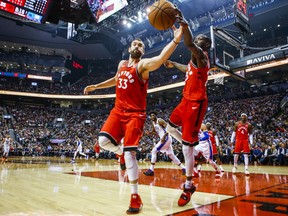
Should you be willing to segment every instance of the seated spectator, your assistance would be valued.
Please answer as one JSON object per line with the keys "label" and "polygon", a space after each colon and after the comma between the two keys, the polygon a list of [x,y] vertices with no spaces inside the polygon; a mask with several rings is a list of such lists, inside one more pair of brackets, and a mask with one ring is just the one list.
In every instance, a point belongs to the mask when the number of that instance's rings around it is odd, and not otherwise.
{"label": "seated spectator", "polygon": [[280,165],[287,165],[288,149],[286,148],[284,143],[281,143],[279,144],[280,148],[278,150],[278,154],[277,161],[279,164]]}
{"label": "seated spectator", "polygon": [[263,153],[260,159],[260,164],[263,165],[267,165],[269,162],[270,158],[272,154],[271,147],[266,144],[265,144],[263,149],[262,151]]}
{"label": "seated spectator", "polygon": [[271,149],[271,156],[270,154],[268,165],[274,165],[274,164],[278,157],[278,151],[275,144],[272,144]]}
{"label": "seated spectator", "polygon": [[255,145],[252,151],[251,160],[252,165],[254,163],[255,165],[260,164],[260,160],[262,156],[262,152],[261,148],[257,145]]}

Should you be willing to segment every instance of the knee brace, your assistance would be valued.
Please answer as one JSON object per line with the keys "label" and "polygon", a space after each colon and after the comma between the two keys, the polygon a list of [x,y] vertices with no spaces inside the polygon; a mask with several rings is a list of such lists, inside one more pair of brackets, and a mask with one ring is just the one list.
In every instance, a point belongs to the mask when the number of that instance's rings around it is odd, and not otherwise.
{"label": "knee brace", "polygon": [[128,151],[124,152],[124,153],[126,168],[128,169],[132,169],[137,162],[136,156],[136,152],[133,152]]}
{"label": "knee brace", "polygon": [[106,149],[106,146],[110,144],[110,143],[113,144],[111,142],[107,137],[103,136],[99,136],[98,139],[99,144],[101,148]]}
{"label": "knee brace", "polygon": [[127,170],[128,177],[130,182],[134,181],[138,179],[139,172],[138,167],[136,156],[136,152],[134,152],[126,151],[125,153],[124,151],[125,162]]}
{"label": "knee brace", "polygon": [[98,140],[100,147],[106,150],[108,150],[115,153],[119,155],[122,155],[123,153],[122,148],[118,145],[114,145],[107,137],[103,136],[99,136]]}

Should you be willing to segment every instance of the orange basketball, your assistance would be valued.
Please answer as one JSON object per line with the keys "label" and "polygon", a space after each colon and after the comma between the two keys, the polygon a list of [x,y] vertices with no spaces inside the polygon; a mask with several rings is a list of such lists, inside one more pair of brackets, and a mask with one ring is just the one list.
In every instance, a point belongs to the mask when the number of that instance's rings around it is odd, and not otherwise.
{"label": "orange basketball", "polygon": [[171,27],[172,27],[176,20],[176,16],[175,7],[171,2],[164,0],[158,0],[149,7],[150,11],[148,15],[149,20],[151,25],[157,29],[160,30],[165,30]]}

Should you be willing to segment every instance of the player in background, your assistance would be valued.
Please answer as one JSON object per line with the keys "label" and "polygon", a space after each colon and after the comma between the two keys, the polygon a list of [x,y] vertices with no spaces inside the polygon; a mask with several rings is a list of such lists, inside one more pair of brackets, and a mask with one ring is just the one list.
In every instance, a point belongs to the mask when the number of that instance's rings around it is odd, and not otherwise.
{"label": "player in background", "polygon": [[[187,22],[180,11],[178,13],[179,17],[178,18],[182,25],[186,27],[183,28],[184,40],[185,46],[191,51],[191,58],[187,66],[171,61],[167,61],[164,65],[168,68],[176,68],[186,73],[185,84],[183,90],[183,97],[179,105],[175,108],[170,116],[169,122],[166,129],[169,134],[175,138],[179,142],[183,144],[182,149],[185,161],[186,176],[186,180],[183,186],[183,192],[178,201],[178,206],[185,206],[190,200],[192,195],[196,189],[192,182],[192,176],[194,168],[194,147],[199,144],[198,134],[204,117],[208,106],[208,100],[206,86],[208,79],[208,72],[210,68],[210,64],[208,54],[208,52],[211,46],[211,39],[205,35],[201,34],[193,38],[190,28]],[[182,133],[176,129],[182,125]]]}
{"label": "player in background", "polygon": [[210,138],[209,133],[207,129],[205,124],[202,124],[199,133],[199,144],[195,146],[195,150],[194,153],[195,157],[199,157],[201,153],[203,156],[210,165],[214,168],[216,172],[215,176],[216,178],[220,177],[220,171],[218,167],[214,161],[213,162],[213,157],[212,144]]}
{"label": "player in background", "polygon": [[241,152],[242,152],[244,156],[245,174],[245,175],[249,175],[248,164],[249,164],[249,160],[248,156],[250,153],[249,141],[251,146],[253,145],[253,141],[252,126],[248,121],[247,118],[247,114],[243,113],[241,115],[241,120],[235,123],[234,128],[234,130],[231,137],[231,143],[234,143],[235,140],[234,157],[234,166],[231,173],[235,173],[237,170],[238,159]]}
{"label": "player in background", "polygon": [[[131,191],[131,196],[129,208],[126,212],[128,214],[135,214],[139,213],[143,205],[142,201],[138,192],[138,180],[139,176],[138,165],[136,157],[136,153],[143,131],[146,118],[146,101],[148,85],[149,73],[158,69],[171,55],[181,40],[183,32],[183,28],[181,25],[178,29],[173,25],[174,37],[163,49],[159,55],[151,58],[142,58],[145,51],[144,42],[140,39],[134,39],[131,43],[128,49],[129,54],[129,59],[120,61],[116,75],[114,77],[95,85],[89,85],[84,90],[84,94],[86,94],[97,89],[107,88],[116,86],[116,93],[115,106],[111,111],[100,132],[98,140],[101,148],[114,152],[122,158],[125,158],[125,163],[127,170]],[[123,150],[120,144],[120,140],[124,137]]]}
{"label": "player in background", "polygon": [[78,136],[76,136],[76,142],[77,148],[75,152],[74,151],[74,155],[71,162],[74,163],[75,163],[76,158],[78,154],[78,153],[83,156],[86,157],[86,154],[84,153],[83,152],[82,142]]}
{"label": "player in background", "polygon": [[185,167],[176,156],[173,151],[172,144],[172,137],[166,132],[166,128],[167,124],[162,118],[158,118],[156,113],[157,112],[153,111],[150,114],[150,118],[152,122],[153,128],[153,132],[156,132],[160,139],[158,143],[153,147],[151,154],[152,155],[150,168],[146,171],[143,173],[147,176],[154,176],[154,167],[157,160],[157,152],[159,152],[166,153],[173,162],[173,163],[182,168],[182,174],[185,175]]}
{"label": "player in background", "polygon": [[212,123],[208,122],[206,123],[206,127],[208,131],[210,138],[211,143],[212,143],[213,158],[214,162],[215,160],[216,162],[219,167],[221,172],[224,172],[224,170],[222,166],[222,163],[219,157],[217,147],[219,147],[219,140],[215,129],[213,129],[211,124]]}
{"label": "player in background", "polygon": [[2,160],[2,164],[5,163],[8,157],[9,153],[12,143],[12,139],[9,134],[6,134],[4,138],[3,139],[2,146],[3,144],[3,151]]}

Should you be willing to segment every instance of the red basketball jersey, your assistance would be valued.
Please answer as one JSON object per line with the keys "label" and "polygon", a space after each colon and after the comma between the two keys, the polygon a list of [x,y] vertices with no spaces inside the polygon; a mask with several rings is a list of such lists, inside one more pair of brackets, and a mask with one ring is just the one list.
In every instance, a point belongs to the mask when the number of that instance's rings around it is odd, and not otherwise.
{"label": "red basketball jersey", "polygon": [[210,139],[210,140],[213,146],[214,143],[216,146],[216,141],[212,130],[209,130],[208,132]]}
{"label": "red basketball jersey", "polygon": [[210,64],[208,58],[208,53],[204,52],[208,62],[205,68],[197,68],[197,67],[192,61],[192,60],[189,61],[186,73],[185,81],[185,85],[183,91],[183,95],[186,99],[191,101],[200,100],[207,98],[206,90],[206,86],[208,78],[208,72],[210,68]]}
{"label": "red basketball jersey", "polygon": [[133,66],[128,66],[128,61],[125,61],[120,68],[118,72],[118,74],[116,86],[116,95],[115,107],[116,109],[134,111],[144,111],[146,108],[146,100],[148,85],[148,80],[143,80],[138,76],[137,69],[137,64],[131,65]]}
{"label": "red basketball jersey", "polygon": [[248,124],[249,126],[248,122],[244,123],[244,124],[240,122],[239,121],[237,126],[236,133],[236,140],[248,140],[249,133],[248,128]]}
{"label": "red basketball jersey", "polygon": [[217,149],[216,140],[214,134],[212,130],[209,130],[208,132],[212,146],[212,150],[213,154],[214,155],[218,153]]}

